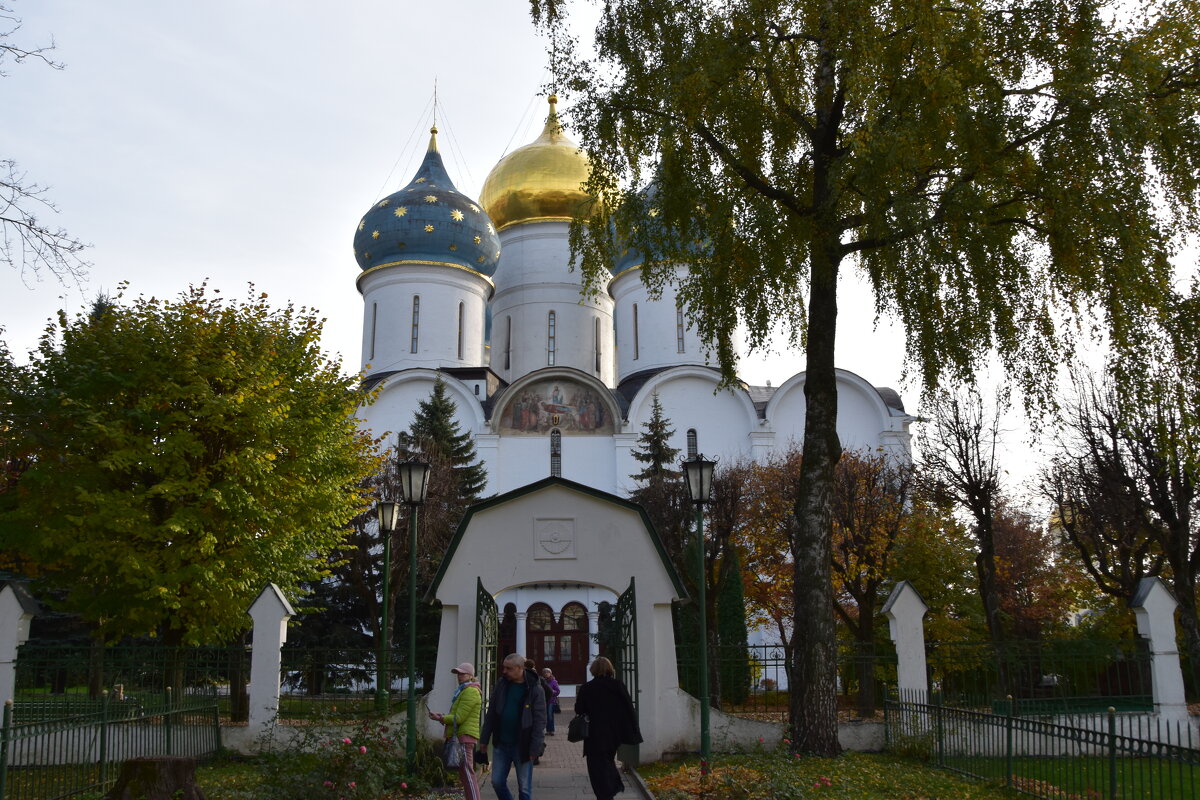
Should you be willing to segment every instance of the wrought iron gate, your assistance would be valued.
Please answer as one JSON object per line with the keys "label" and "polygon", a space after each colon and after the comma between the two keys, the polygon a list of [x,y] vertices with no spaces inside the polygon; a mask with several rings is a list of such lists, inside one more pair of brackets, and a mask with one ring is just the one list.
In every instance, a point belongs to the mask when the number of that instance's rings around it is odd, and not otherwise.
{"label": "wrought iron gate", "polygon": [[629,690],[636,711],[638,707],[639,690],[638,685],[638,647],[636,629],[636,606],[635,581],[632,576],[628,589],[619,596],[616,605],[614,622],[617,628],[618,636],[616,655],[618,676]]}
{"label": "wrought iron gate", "polygon": [[477,578],[476,618],[474,655],[475,659],[476,676],[481,685],[484,702],[484,713],[490,697],[491,688],[495,683],[497,675],[499,635],[499,618],[498,609],[494,599],[483,585],[481,579]]}

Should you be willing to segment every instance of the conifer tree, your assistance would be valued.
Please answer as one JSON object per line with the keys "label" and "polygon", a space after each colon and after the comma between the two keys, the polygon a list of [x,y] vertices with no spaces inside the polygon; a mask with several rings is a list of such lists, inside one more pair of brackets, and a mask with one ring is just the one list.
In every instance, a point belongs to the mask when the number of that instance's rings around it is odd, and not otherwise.
{"label": "conifer tree", "polygon": [[720,648],[719,673],[719,695],[723,704],[741,704],[745,702],[748,692],[751,678],[748,648],[748,636],[742,575],[741,560],[735,547],[729,547],[722,563],[721,575],[716,606],[718,644]]}
{"label": "conifer tree", "polygon": [[444,381],[440,377],[436,380],[431,396],[420,403],[408,432],[399,436],[400,457],[404,458],[413,452],[421,452],[428,458],[439,456],[448,461],[453,479],[451,491],[439,491],[438,496],[446,498],[443,502],[461,503],[463,508],[479,499],[488,479],[484,466],[476,460],[476,454],[471,434],[462,431],[455,417],[456,405],[449,395]]}
{"label": "conifer tree", "polygon": [[677,463],[680,450],[671,446],[670,441],[675,432],[664,412],[659,396],[656,392],[652,398],[651,415],[639,437],[632,455],[645,468],[629,477],[639,482],[639,486],[631,494],[631,499],[644,506],[670,557],[682,576],[690,576],[691,572],[683,560],[683,546],[690,527],[690,510],[682,475]]}
{"label": "conifer tree", "polygon": [[674,466],[680,450],[670,446],[670,438],[676,433],[665,416],[659,396],[656,391],[652,397],[651,415],[638,439],[639,449],[632,450],[632,455],[638,462],[645,465],[642,471],[631,476],[635,480],[647,484],[661,481],[678,480],[682,474]]}

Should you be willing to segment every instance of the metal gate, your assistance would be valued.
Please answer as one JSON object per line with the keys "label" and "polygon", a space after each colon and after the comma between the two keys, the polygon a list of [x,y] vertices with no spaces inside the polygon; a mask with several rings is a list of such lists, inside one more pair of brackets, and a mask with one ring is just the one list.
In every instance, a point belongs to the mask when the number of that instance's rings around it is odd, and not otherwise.
{"label": "metal gate", "polygon": [[617,627],[618,637],[616,656],[616,667],[618,676],[629,690],[636,711],[638,707],[638,647],[636,631],[636,608],[635,579],[631,577],[630,586],[619,597],[617,601],[614,621]]}
{"label": "metal gate", "polygon": [[483,586],[481,579],[477,578],[477,597],[476,601],[477,613],[475,632],[475,656],[476,678],[480,683],[484,700],[484,713],[486,713],[492,687],[495,683],[497,677],[499,633],[499,619],[498,608],[492,595]]}
{"label": "metal gate", "polygon": [[[637,636],[635,579],[631,576],[629,587],[618,598],[615,610],[614,621],[617,631],[617,641],[615,655],[617,675],[627,688],[633,701],[635,715],[640,719],[638,672],[638,647]],[[634,765],[639,763],[639,746],[621,745],[619,751],[622,762]]]}

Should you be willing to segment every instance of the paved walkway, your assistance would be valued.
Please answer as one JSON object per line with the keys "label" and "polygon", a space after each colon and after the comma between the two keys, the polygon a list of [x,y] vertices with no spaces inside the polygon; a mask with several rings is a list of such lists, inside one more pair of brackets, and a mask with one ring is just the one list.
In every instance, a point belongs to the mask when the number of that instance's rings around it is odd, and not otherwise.
{"label": "paved walkway", "polygon": [[[556,734],[545,738],[547,745],[545,753],[533,770],[533,781],[532,794],[533,800],[590,800],[594,798],[587,775],[586,765],[582,753],[582,743],[571,743],[567,741],[566,731],[568,722],[573,716],[574,698],[559,697],[563,712],[556,716]],[[632,775],[625,774],[623,778],[627,789],[617,800],[641,800],[645,798]],[[479,775],[482,800],[495,800],[495,794],[490,782],[490,773]],[[514,798],[518,798],[515,774],[510,773],[509,786]]]}

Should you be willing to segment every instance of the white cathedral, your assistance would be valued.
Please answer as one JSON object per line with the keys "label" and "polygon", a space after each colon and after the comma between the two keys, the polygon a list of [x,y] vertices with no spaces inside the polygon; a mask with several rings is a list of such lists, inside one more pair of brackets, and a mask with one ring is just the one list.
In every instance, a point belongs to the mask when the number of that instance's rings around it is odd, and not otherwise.
{"label": "white cathedral", "polygon": [[[589,199],[580,188],[588,173],[588,160],[560,128],[552,95],[545,129],[535,141],[504,156],[489,173],[477,202],[459,193],[446,174],[433,131],[428,152],[411,183],[373,205],[359,223],[354,242],[364,309],[362,364],[367,382],[380,388],[377,402],[361,410],[362,423],[376,433],[407,431],[419,402],[428,398],[440,376],[456,404],[460,429],[473,433],[476,450],[488,473],[486,494],[506,497],[551,476],[617,499],[627,497],[642,466],[632,456],[657,394],[677,439],[671,443],[683,453],[692,432],[701,452],[725,463],[761,459],[801,441],[805,418],[804,373],[782,377],[776,385],[719,388],[720,375],[698,336],[690,314],[669,288],[654,298],[641,280],[641,259],[632,251],[615,264],[606,290],[588,298],[581,293],[581,274],[571,268],[568,232],[572,213]],[[516,649],[554,666],[566,684],[581,680],[590,644],[581,627],[594,625],[596,603],[616,598],[630,578],[548,581],[546,573],[523,578],[518,563],[491,590],[500,608],[516,614]],[[876,387],[857,374],[838,370],[839,434],[845,447],[908,454],[912,421],[895,390]],[[568,566],[552,551],[572,536],[571,553],[584,551],[584,525],[565,521],[562,513],[540,518],[535,508],[528,523],[534,531],[528,560]],[[468,647],[465,618],[457,635],[447,633],[443,617],[443,642],[452,647]],[[446,656],[448,665],[468,657],[460,652]]]}

